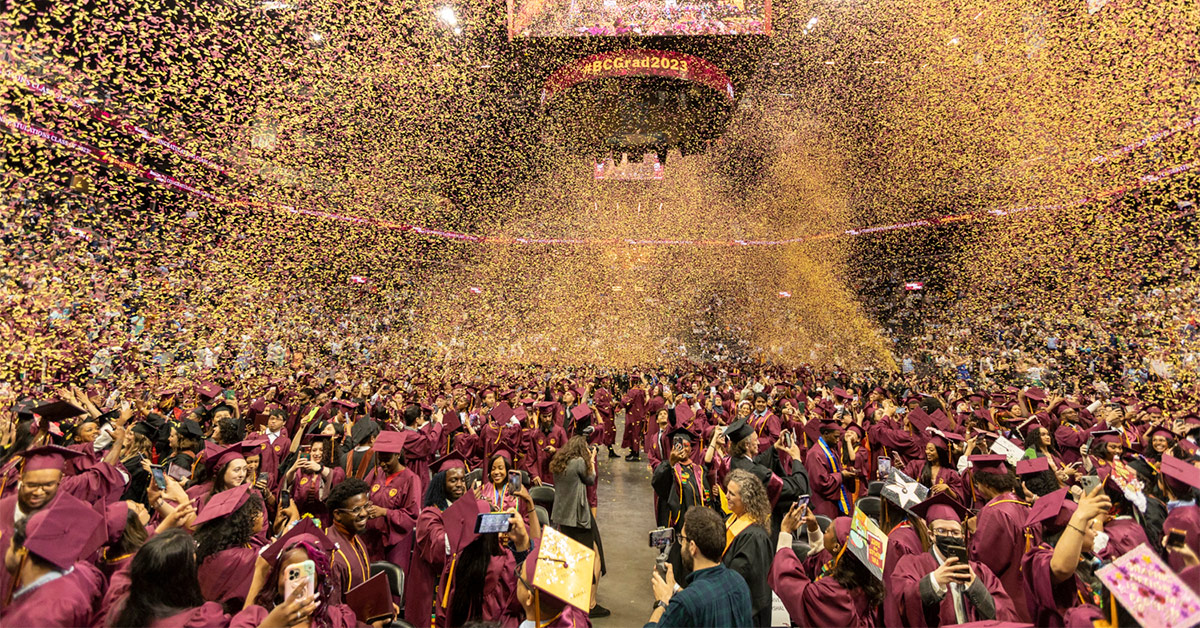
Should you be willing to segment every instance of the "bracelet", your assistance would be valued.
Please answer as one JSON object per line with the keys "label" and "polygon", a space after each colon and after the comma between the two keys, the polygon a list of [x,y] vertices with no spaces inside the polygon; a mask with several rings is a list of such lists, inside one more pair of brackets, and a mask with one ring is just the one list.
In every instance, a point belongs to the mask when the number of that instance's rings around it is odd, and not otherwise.
{"label": "bracelet", "polygon": [[1086,535],[1086,531],[1085,530],[1074,525],[1068,522],[1067,527],[1073,529],[1077,531],[1082,535]]}

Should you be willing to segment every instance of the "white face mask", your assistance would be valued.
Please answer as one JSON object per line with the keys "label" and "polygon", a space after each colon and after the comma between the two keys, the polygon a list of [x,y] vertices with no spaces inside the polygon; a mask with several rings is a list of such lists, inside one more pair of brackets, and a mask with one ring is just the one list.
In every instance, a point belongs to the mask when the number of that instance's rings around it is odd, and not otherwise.
{"label": "white face mask", "polygon": [[1096,533],[1093,542],[1093,554],[1099,554],[1105,550],[1109,541],[1109,535],[1105,532],[1101,531]]}

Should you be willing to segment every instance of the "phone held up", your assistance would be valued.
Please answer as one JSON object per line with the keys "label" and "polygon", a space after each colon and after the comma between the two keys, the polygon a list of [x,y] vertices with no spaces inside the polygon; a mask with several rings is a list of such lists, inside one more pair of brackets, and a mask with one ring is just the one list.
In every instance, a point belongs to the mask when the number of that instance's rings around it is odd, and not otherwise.
{"label": "phone held up", "polygon": [[301,587],[301,581],[305,581],[303,585],[305,589],[305,596],[310,597],[314,594],[315,588],[315,563],[311,560],[306,560],[288,567],[286,577],[284,593],[285,599],[291,595],[299,585]]}
{"label": "phone held up", "polygon": [[474,530],[476,534],[484,534],[508,532],[510,528],[510,524],[509,513],[478,513]]}

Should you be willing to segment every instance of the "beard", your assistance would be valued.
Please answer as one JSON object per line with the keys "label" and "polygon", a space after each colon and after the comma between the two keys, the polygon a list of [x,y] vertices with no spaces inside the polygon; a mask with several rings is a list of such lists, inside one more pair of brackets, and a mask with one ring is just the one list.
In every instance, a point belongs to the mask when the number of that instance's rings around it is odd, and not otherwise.
{"label": "beard", "polygon": [[694,558],[690,552],[684,551],[681,554],[681,563],[684,568],[685,573],[689,573],[693,570],[694,566]]}

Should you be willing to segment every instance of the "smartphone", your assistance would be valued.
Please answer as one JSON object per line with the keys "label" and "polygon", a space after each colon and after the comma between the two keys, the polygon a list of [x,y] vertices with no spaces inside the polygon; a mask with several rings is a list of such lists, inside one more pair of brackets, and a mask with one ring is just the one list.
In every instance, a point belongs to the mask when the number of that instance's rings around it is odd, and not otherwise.
{"label": "smartphone", "polygon": [[302,445],[299,451],[298,459],[301,461],[307,461],[311,460],[311,455],[312,445]]}
{"label": "smartphone", "polygon": [[892,460],[888,457],[877,457],[877,477],[881,478],[885,478],[889,476],[892,468]]}
{"label": "smartphone", "polygon": [[508,491],[511,493],[515,493],[519,491],[522,485],[520,472],[510,472],[508,476]]}
{"label": "smartphone", "polygon": [[235,391],[226,389],[223,394],[226,400],[230,400],[234,399],[235,393]]}
{"label": "smartphone", "polygon": [[674,540],[674,529],[667,527],[654,529],[649,532],[649,546],[660,550],[670,545]]}
{"label": "smartphone", "polygon": [[310,597],[314,594],[315,588],[315,563],[311,560],[307,560],[292,565],[287,568],[284,594],[285,600],[294,592],[297,587],[301,586],[301,581],[306,580],[304,584],[305,590],[304,595]]}
{"label": "smartphone", "polygon": [[1185,530],[1175,529],[1171,529],[1164,544],[1167,547],[1183,547],[1185,544],[1187,536],[1187,532]]}
{"label": "smartphone", "polygon": [[266,485],[269,480],[269,473],[264,471],[259,473],[257,477],[256,484],[262,485]]}
{"label": "smartphone", "polygon": [[151,465],[151,473],[156,484],[160,490],[165,490],[167,487],[165,471],[161,465]]}
{"label": "smartphone", "polygon": [[946,557],[956,557],[958,560],[958,564],[968,564],[968,559],[967,548],[963,545],[950,545],[946,547],[950,555]]}
{"label": "smartphone", "polygon": [[796,503],[799,507],[803,508],[807,508],[810,502],[810,495],[802,495],[797,498]]}
{"label": "smartphone", "polygon": [[170,462],[166,470],[166,475],[181,483],[185,483],[190,478],[191,474],[189,470]]}
{"label": "smartphone", "polygon": [[789,447],[794,446],[794,437],[792,432],[790,430],[782,432],[784,440],[785,445]]}
{"label": "smartphone", "polygon": [[1085,494],[1089,494],[1100,482],[1098,475],[1087,475],[1079,478],[1080,487],[1084,492]]}
{"label": "smartphone", "polygon": [[279,507],[284,509],[290,507],[291,501],[290,490],[284,490],[280,492],[279,503]]}
{"label": "smartphone", "polygon": [[508,532],[510,528],[509,513],[478,513],[474,531],[477,534],[486,534],[493,533]]}

